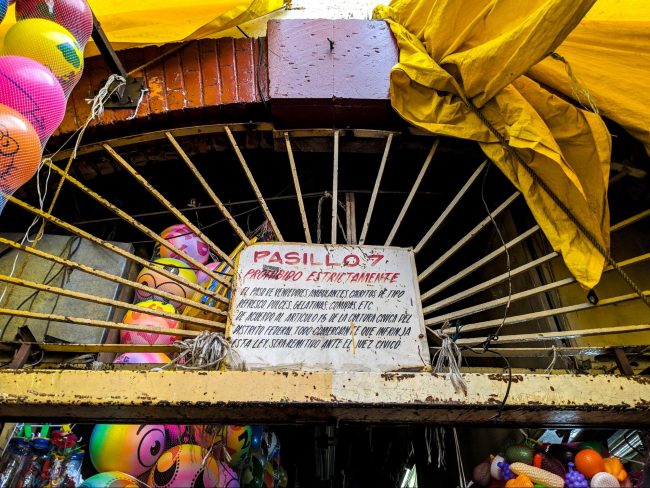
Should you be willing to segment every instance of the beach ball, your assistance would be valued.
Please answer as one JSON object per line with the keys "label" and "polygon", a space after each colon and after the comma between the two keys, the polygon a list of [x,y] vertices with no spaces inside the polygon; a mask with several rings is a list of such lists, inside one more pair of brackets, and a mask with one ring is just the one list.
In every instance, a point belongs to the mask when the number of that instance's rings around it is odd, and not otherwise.
{"label": "beach ball", "polygon": [[163,427],[165,427],[167,449],[182,444],[195,444],[194,431],[194,427],[189,425],[167,424]]}
{"label": "beach ball", "polygon": [[580,451],[575,455],[574,464],[575,462],[576,469],[588,478],[592,478],[597,473],[605,471],[605,465],[602,457],[595,449],[588,448]]}
{"label": "beach ball", "polygon": [[240,488],[239,478],[235,471],[227,464],[223,462],[219,462],[219,488]]}
{"label": "beach ball", "polygon": [[1,23],[6,14],[8,6],[8,0],[0,0],[0,21]]}
{"label": "beach ball", "polygon": [[89,443],[89,454],[92,462],[97,471],[119,471],[136,477],[141,475],[154,466],[163,452],[165,443],[165,431],[163,425],[102,424],[96,424],[91,435]]}
{"label": "beach ball", "polygon": [[116,471],[110,471],[97,474],[88,478],[81,484],[79,488],[139,488],[140,484],[137,479],[127,474]]}
{"label": "beach ball", "polygon": [[[200,263],[204,264],[208,262],[209,258],[209,247],[194,233],[184,224],[177,224],[169,227],[162,231],[160,235],[163,238],[176,248],[184,252]],[[179,255],[168,249],[161,246],[159,252],[161,257],[167,257],[171,258],[182,259]]]}
{"label": "beach ball", "polygon": [[65,114],[66,100],[61,86],[50,70],[34,60],[21,56],[0,56],[0,104],[8,106],[20,113],[32,125],[42,142],[48,138],[60,124]]}
{"label": "beach ball", "polygon": [[17,111],[5,105],[0,105],[0,189],[7,191],[13,191],[28,181],[35,173],[40,162],[41,154],[41,145],[38,135],[30,123]]}
{"label": "beach ball", "polygon": [[[165,318],[137,311],[130,310],[125,315],[122,321],[126,324],[156,327],[174,329],[180,328],[180,323],[176,320]],[[124,344],[150,344],[148,345],[160,344],[164,345],[171,344],[179,338],[176,336],[136,331],[126,331],[120,331],[120,342]],[[156,300],[147,300],[136,303],[138,306],[170,313],[177,313],[173,305]]]}
{"label": "beach ball", "polygon": [[209,454],[204,465],[203,461],[207,451],[197,445],[183,444],[174,447],[163,453],[150,473],[148,479],[148,485],[152,488],[189,488],[193,487],[210,488],[219,488],[219,466],[217,461]]}
{"label": "beach ball", "polygon": [[[184,280],[197,284],[197,280],[195,272],[184,262],[173,258],[159,258],[152,262],[155,266],[153,269],[143,268],[139,274],[136,281],[141,284],[164,291],[171,294],[187,298],[193,297],[194,291],[182,282]],[[135,295],[136,300],[146,300],[151,299],[169,303],[174,306],[180,314],[185,308],[185,305],[175,301],[170,301],[162,297],[154,295],[140,290],[136,290]],[[164,269],[169,272],[179,276],[179,280],[173,280],[157,272],[155,267],[159,267]]]}
{"label": "beach ball", "polygon": [[54,22],[66,28],[74,37],[78,44],[82,46],[86,44],[92,33],[93,27],[93,17],[91,9],[85,0],[20,0],[16,5],[16,19],[19,21],[34,18],[46,19]]}
{"label": "beach ball", "polygon": [[23,56],[35,60],[50,69],[61,85],[65,93],[69,93],[81,76],[83,69],[83,54],[74,36],[64,27],[50,20],[35,18],[18,21],[6,32],[2,49],[2,55],[10,55]]}
{"label": "beach ball", "polygon": [[[198,285],[205,286],[206,282],[207,284],[211,278],[204,272],[200,270],[197,270],[196,273]],[[212,271],[216,271],[222,263],[220,262],[210,262],[205,266]]]}
{"label": "beach ball", "polygon": [[226,448],[231,458],[229,464],[233,467],[238,467],[241,462],[247,457],[250,451],[252,432],[252,427],[249,425],[228,425],[226,428]]}
{"label": "beach ball", "polygon": [[125,353],[121,354],[114,359],[113,363],[122,364],[163,364],[170,363],[171,359],[166,354],[160,353],[153,353],[134,352],[130,353]]}

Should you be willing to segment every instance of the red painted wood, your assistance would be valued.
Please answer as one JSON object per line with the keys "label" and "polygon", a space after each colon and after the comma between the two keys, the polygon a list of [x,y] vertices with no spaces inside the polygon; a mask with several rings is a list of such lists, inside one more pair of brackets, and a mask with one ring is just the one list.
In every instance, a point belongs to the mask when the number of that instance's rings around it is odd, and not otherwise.
{"label": "red painted wood", "polygon": [[181,52],[182,73],[184,78],[184,83],[186,102],[186,107],[191,108],[197,108],[202,107],[204,103],[203,98],[203,81],[199,53],[199,47],[198,42],[192,42],[184,49]]}
{"label": "red painted wood", "polygon": [[236,70],[236,82],[238,97],[238,102],[252,102],[256,101],[255,77],[256,78],[253,44],[254,40],[249,38],[243,38],[241,39],[236,39],[234,43],[235,62]]}
{"label": "red painted wood", "polygon": [[218,63],[221,76],[220,84],[221,98],[221,104],[227,104],[239,102],[237,80],[236,59],[235,54],[234,39],[230,38],[222,38],[217,41],[218,51]]}
{"label": "red painted wood", "polygon": [[218,63],[218,53],[216,40],[208,39],[199,41],[199,50],[200,60],[203,82],[203,102],[205,106],[220,105],[222,101],[220,86],[221,86],[221,76]]}

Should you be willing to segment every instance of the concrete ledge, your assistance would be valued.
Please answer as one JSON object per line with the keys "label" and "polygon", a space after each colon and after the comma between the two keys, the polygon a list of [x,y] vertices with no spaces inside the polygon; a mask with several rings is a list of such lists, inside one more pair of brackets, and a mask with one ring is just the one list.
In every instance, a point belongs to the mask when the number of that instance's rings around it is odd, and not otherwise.
{"label": "concrete ledge", "polygon": [[[398,373],[268,372],[103,371],[55,370],[17,371],[0,371],[0,419],[5,420],[41,420],[143,422],[287,422],[334,421],[457,424],[493,424],[508,383],[507,375],[483,374],[464,374],[468,388],[468,396],[457,393],[446,375]],[[624,377],[609,375],[514,375],[509,398],[501,417],[502,424],[560,426],[638,426],[650,424],[650,379],[641,377]]]}

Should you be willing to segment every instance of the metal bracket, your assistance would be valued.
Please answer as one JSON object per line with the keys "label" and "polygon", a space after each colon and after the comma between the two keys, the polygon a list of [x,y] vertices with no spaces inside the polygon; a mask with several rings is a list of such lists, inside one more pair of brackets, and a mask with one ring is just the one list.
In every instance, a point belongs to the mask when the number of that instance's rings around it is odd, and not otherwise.
{"label": "metal bracket", "polygon": [[129,108],[134,109],[137,107],[142,91],[146,89],[145,81],[144,77],[126,77],[126,85],[122,86],[120,90],[116,90],[105,104],[104,109],[125,109]]}

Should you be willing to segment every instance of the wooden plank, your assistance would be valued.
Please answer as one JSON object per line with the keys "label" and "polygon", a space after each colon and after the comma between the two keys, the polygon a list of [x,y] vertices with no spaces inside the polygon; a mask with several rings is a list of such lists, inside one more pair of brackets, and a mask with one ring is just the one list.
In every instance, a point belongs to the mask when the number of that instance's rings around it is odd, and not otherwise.
{"label": "wooden plank", "polygon": [[[225,126],[225,131],[240,163],[254,192],[262,210],[270,224],[278,240],[282,242],[284,240],[282,235],[259,188],[241,151],[229,127]],[[234,264],[230,266],[234,268]]]}
{"label": "wooden plank", "polygon": [[[344,421],[384,423],[492,424],[508,385],[508,375],[464,373],[468,394],[456,393],[447,374],[413,373],[317,372],[227,371],[128,371],[55,370],[21,371],[0,370],[0,384],[4,385],[0,399],[0,417],[7,420],[18,419],[26,422],[35,420],[172,423],[264,423],[302,421]],[[587,426],[650,426],[650,382],[644,379],[611,375],[549,375],[515,374],[508,401],[501,415],[502,425]]]}
{"label": "wooden plank", "polygon": [[[194,233],[216,254],[225,262],[234,268],[234,264],[228,255],[222,250],[182,213],[141,175],[121,156],[110,146],[105,143],[104,148],[108,154],[124,168],[129,173],[176,218],[190,229]],[[223,285],[229,287],[230,283],[222,277],[218,275],[212,275]]]}
{"label": "wooden plank", "polygon": [[419,173],[396,220],[389,234],[385,243],[385,246],[390,246],[402,222],[405,215],[408,210],[413,199],[436,152],[440,140],[436,138],[433,143],[431,148]]}
{"label": "wooden plank", "polygon": [[614,354],[614,358],[618,368],[621,374],[628,376],[633,376],[634,372],[631,366],[628,358],[623,348],[621,347],[615,347],[613,350]]}
{"label": "wooden plank", "polygon": [[483,170],[487,164],[485,160],[474,172],[459,191],[427,232],[415,247],[413,251],[417,254],[426,244],[455,207],[473,183]]}
{"label": "wooden plank", "polygon": [[[535,312],[513,316],[509,316],[504,319],[501,318],[463,325],[462,330],[464,334],[469,332],[488,329],[501,326],[521,323],[552,316],[613,305],[637,299],[640,297],[635,293],[602,299],[596,304],[588,302]],[[451,333],[455,330],[452,327],[443,329],[443,332]],[[644,291],[643,296],[650,296],[650,291]]]}
{"label": "wooden plank", "polygon": [[468,242],[472,239],[497,216],[511,204],[520,194],[518,191],[514,193],[499,206],[494,210],[478,224],[467,234],[462,238],[447,251],[421,273],[419,274],[418,278],[419,282],[425,279],[459,250]]}
{"label": "wooden plank", "polygon": [[387,138],[386,143],[380,164],[373,188],[369,205],[363,225],[361,235],[358,243],[362,246],[365,242],[369,226],[380,186],[393,138],[393,134],[389,133]]}
{"label": "wooden plank", "polygon": [[284,132],[284,137],[291,170],[292,178],[296,192],[296,195],[301,217],[302,224],[305,235],[306,243],[311,244],[312,240],[307,217],[302,193],[298,176],[293,152],[288,132]]}
{"label": "wooden plank", "polygon": [[339,169],[339,131],[335,131],[334,136],[333,165],[333,170],[332,199],[331,238],[331,244],[337,244],[337,233],[338,227],[337,223],[338,207],[338,191]]}
{"label": "wooden plank", "polygon": [[[532,333],[528,334],[520,334],[500,335],[497,341],[492,342],[497,345],[517,343],[547,341],[556,340],[563,340],[583,337],[605,335],[614,335],[650,331],[650,325],[646,324],[635,325],[597,328],[591,329],[576,329],[569,331]],[[483,344],[487,338],[485,337],[474,337],[472,338],[461,338],[456,340],[456,344],[460,346],[469,346]]]}

